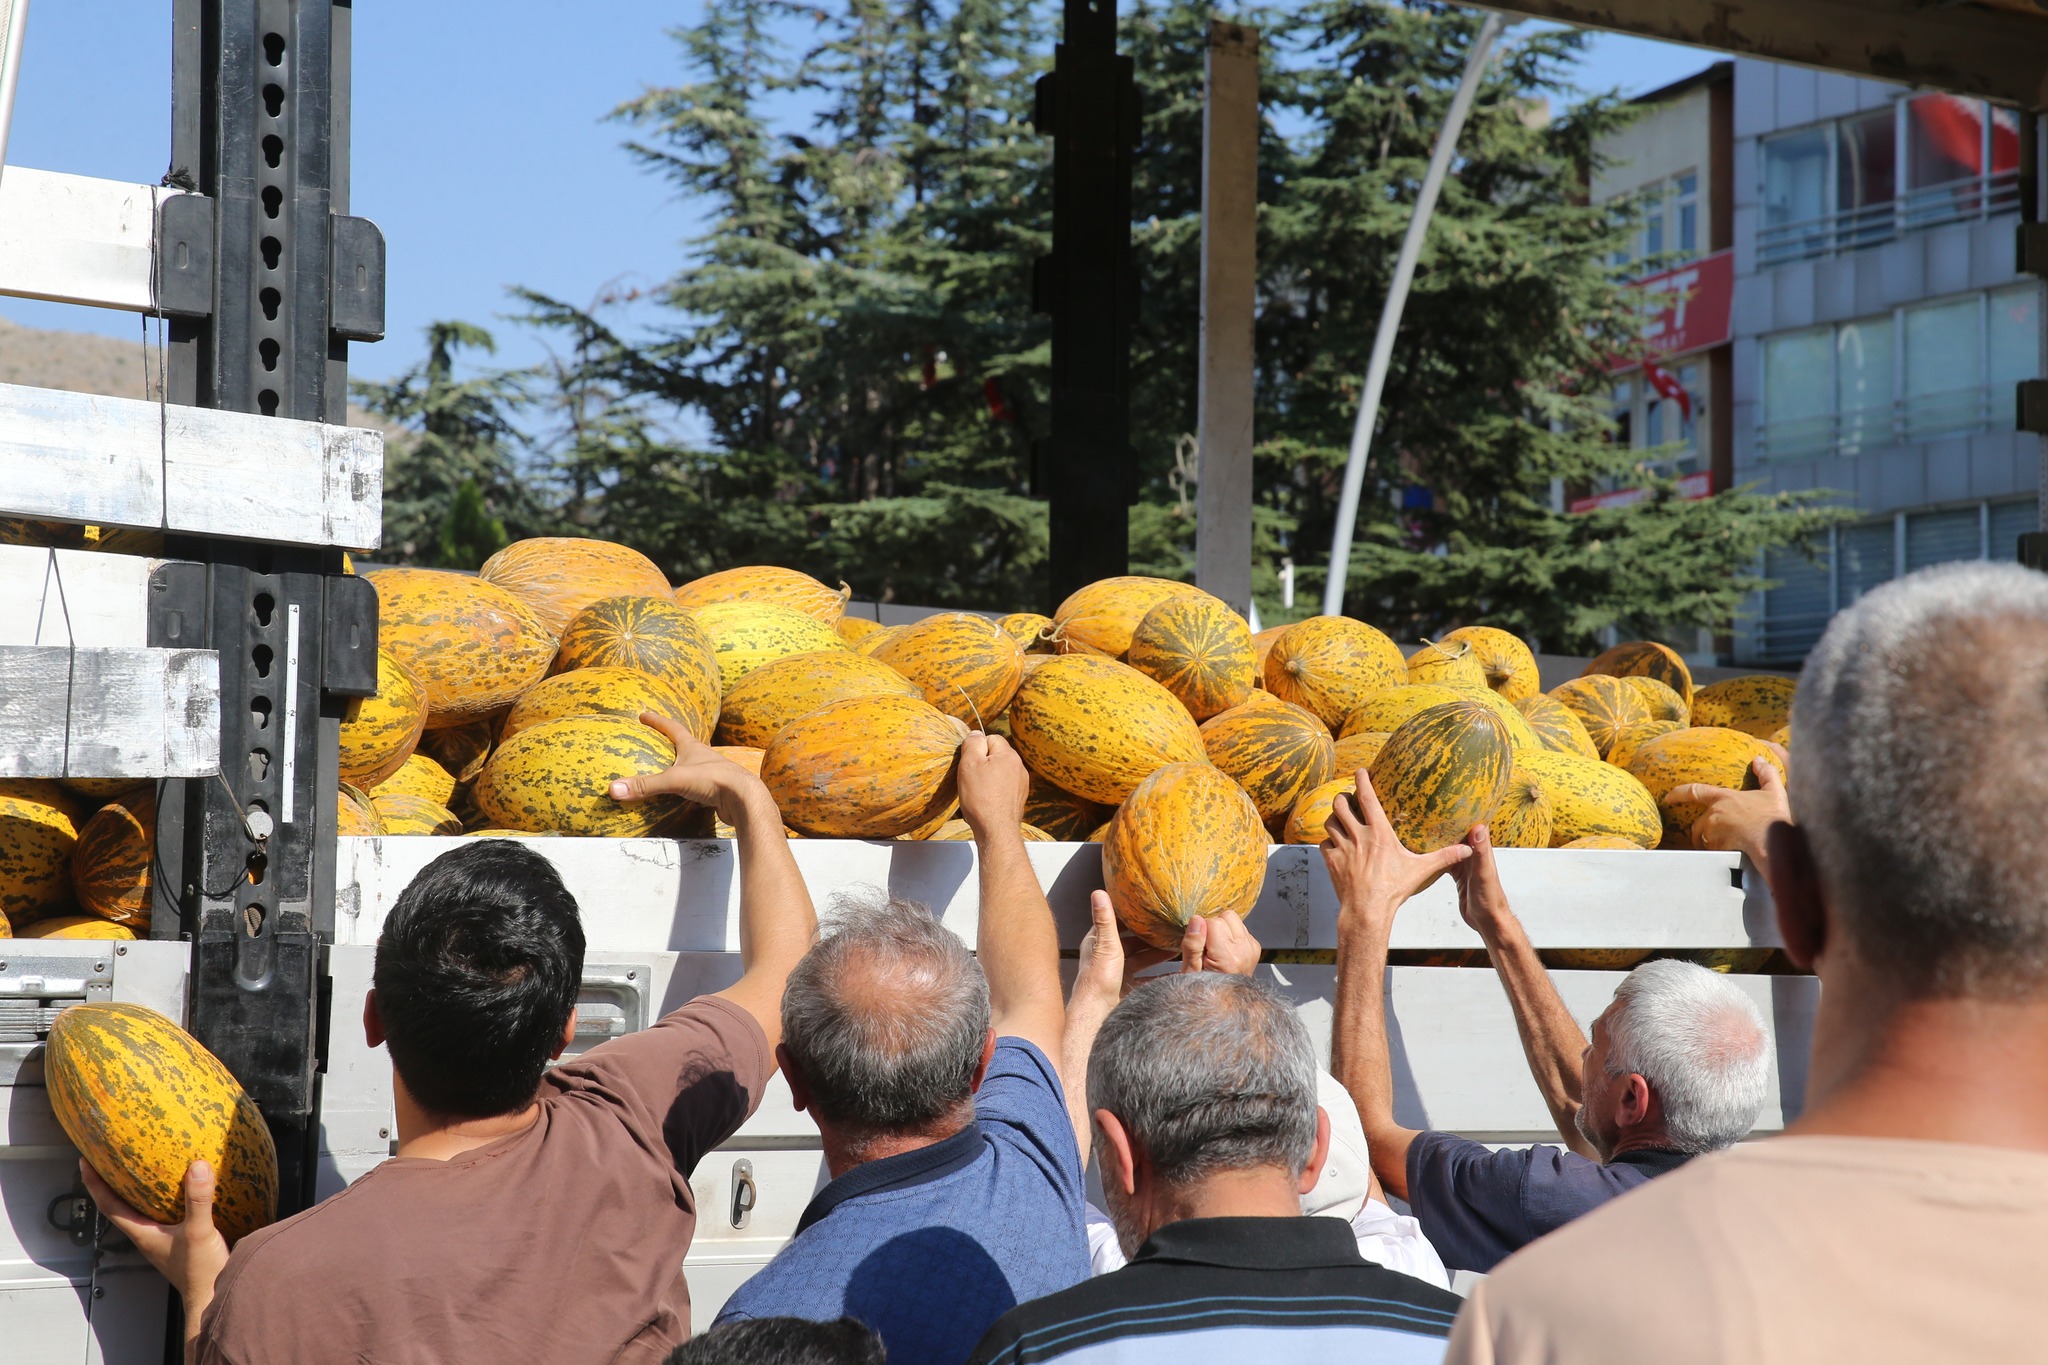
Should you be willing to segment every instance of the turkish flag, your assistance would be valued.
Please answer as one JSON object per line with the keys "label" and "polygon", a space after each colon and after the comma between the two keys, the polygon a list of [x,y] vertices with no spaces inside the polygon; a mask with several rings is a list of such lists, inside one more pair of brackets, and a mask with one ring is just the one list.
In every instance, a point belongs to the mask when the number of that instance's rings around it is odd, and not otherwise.
{"label": "turkish flag", "polygon": [[1644,377],[1651,387],[1663,398],[1677,403],[1686,422],[1693,419],[1692,401],[1690,395],[1676,377],[1652,361],[1645,360],[1643,367]]}

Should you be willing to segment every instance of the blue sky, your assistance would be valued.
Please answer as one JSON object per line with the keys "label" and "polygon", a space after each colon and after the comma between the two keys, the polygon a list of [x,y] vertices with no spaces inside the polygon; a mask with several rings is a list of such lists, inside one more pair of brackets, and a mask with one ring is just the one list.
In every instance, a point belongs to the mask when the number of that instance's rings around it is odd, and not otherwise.
{"label": "blue sky", "polygon": [[[487,5],[414,0],[410,4],[360,3],[355,10],[353,211],[378,221],[390,246],[386,342],[350,347],[353,373],[382,378],[416,361],[423,327],[437,318],[464,318],[498,333],[501,362],[526,365],[543,358],[539,340],[499,318],[515,310],[504,289],[518,283],[580,303],[611,287],[651,286],[674,267],[693,215],[666,183],[641,170],[619,146],[628,130],[603,119],[608,110],[648,86],[674,83],[680,70],[666,29],[693,20],[694,0],[590,0],[580,5],[503,0]],[[8,163],[141,182],[155,182],[166,167],[169,139],[169,5],[163,0],[33,0]],[[1704,66],[1713,53],[1601,34],[1579,79],[1587,89],[1649,90]],[[140,326],[132,315],[0,298],[0,315],[24,324],[136,336]]]}

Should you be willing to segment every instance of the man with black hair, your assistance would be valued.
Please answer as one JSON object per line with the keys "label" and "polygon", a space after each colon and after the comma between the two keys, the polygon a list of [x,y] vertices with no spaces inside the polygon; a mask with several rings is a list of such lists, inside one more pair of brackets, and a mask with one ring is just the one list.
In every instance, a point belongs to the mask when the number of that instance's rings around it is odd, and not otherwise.
{"label": "man with black hair", "polygon": [[884,1365],[886,1354],[881,1338],[869,1327],[850,1316],[822,1322],[790,1317],[730,1320],[702,1333],[670,1355],[665,1365]]}
{"label": "man with black hair", "polygon": [[695,1226],[690,1171],[752,1113],[774,1068],[784,983],[815,935],[815,916],[773,802],[761,781],[662,717],[641,717],[675,742],[677,762],[662,774],[614,783],[618,800],[669,792],[711,807],[738,832],[742,978],[726,991],[694,1000],[644,1031],[602,1045],[549,1071],[572,1038],[585,943],[575,901],[547,859],[518,842],[483,839],[437,858],[403,892],[383,927],[363,1023],[369,1042],[391,1052],[398,1141],[396,1155],[317,1207],[243,1238],[231,1254],[210,1220],[214,1173],[196,1162],[187,1178],[188,1214],[182,1225],[158,1225],[123,1205],[88,1167],[83,1173],[102,1209],[184,1295],[188,1361],[240,1365],[277,1361],[442,1361],[657,1362],[689,1335],[689,1297],[680,1268]]}

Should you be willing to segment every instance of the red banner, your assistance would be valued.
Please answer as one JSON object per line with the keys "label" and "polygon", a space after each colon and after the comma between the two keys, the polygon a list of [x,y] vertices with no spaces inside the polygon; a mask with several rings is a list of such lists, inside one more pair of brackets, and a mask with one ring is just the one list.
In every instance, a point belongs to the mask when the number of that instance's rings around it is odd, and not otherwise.
{"label": "red banner", "polygon": [[[1688,264],[1638,279],[1627,287],[1638,295],[1643,322],[1641,332],[1645,352],[1654,359],[1662,360],[1723,344],[1730,339],[1733,284],[1732,251],[1722,251]],[[1618,358],[1611,368],[1618,370],[1633,368],[1640,357]]]}
{"label": "red banner", "polygon": [[[1599,509],[1629,506],[1647,499],[1651,496],[1651,490],[1643,488],[1630,488],[1603,493],[1573,500],[1569,505],[1569,512],[1578,513]],[[1684,500],[1699,500],[1711,496],[1713,491],[1711,471],[1701,471],[1683,476],[1677,481],[1679,497]]]}

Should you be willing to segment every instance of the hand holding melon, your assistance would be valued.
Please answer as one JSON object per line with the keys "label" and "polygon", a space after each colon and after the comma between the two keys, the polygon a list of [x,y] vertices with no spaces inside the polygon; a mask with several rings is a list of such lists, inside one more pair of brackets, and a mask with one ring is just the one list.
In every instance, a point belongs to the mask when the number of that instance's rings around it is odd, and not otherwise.
{"label": "hand holding melon", "polygon": [[979,840],[995,832],[1020,830],[1030,788],[1030,775],[1014,748],[1004,738],[976,732],[970,733],[961,746],[956,777],[961,815]]}
{"label": "hand holding melon", "polygon": [[1472,854],[1470,846],[1459,843],[1427,853],[1412,853],[1401,841],[1375,793],[1369,772],[1359,771],[1353,798],[1337,800],[1327,822],[1323,853],[1339,903],[1340,932],[1354,915],[1364,915],[1366,925],[1384,932],[1400,906]]}
{"label": "hand holding melon", "polygon": [[[645,776],[627,776],[613,781],[609,791],[615,800],[632,802],[659,795],[676,795],[691,803],[713,808],[721,822],[737,827],[746,819],[750,801],[768,797],[759,777],[691,734],[686,727],[669,716],[643,711],[638,720],[669,738],[675,747],[675,762],[663,771]],[[768,801],[769,813],[779,820]]]}

